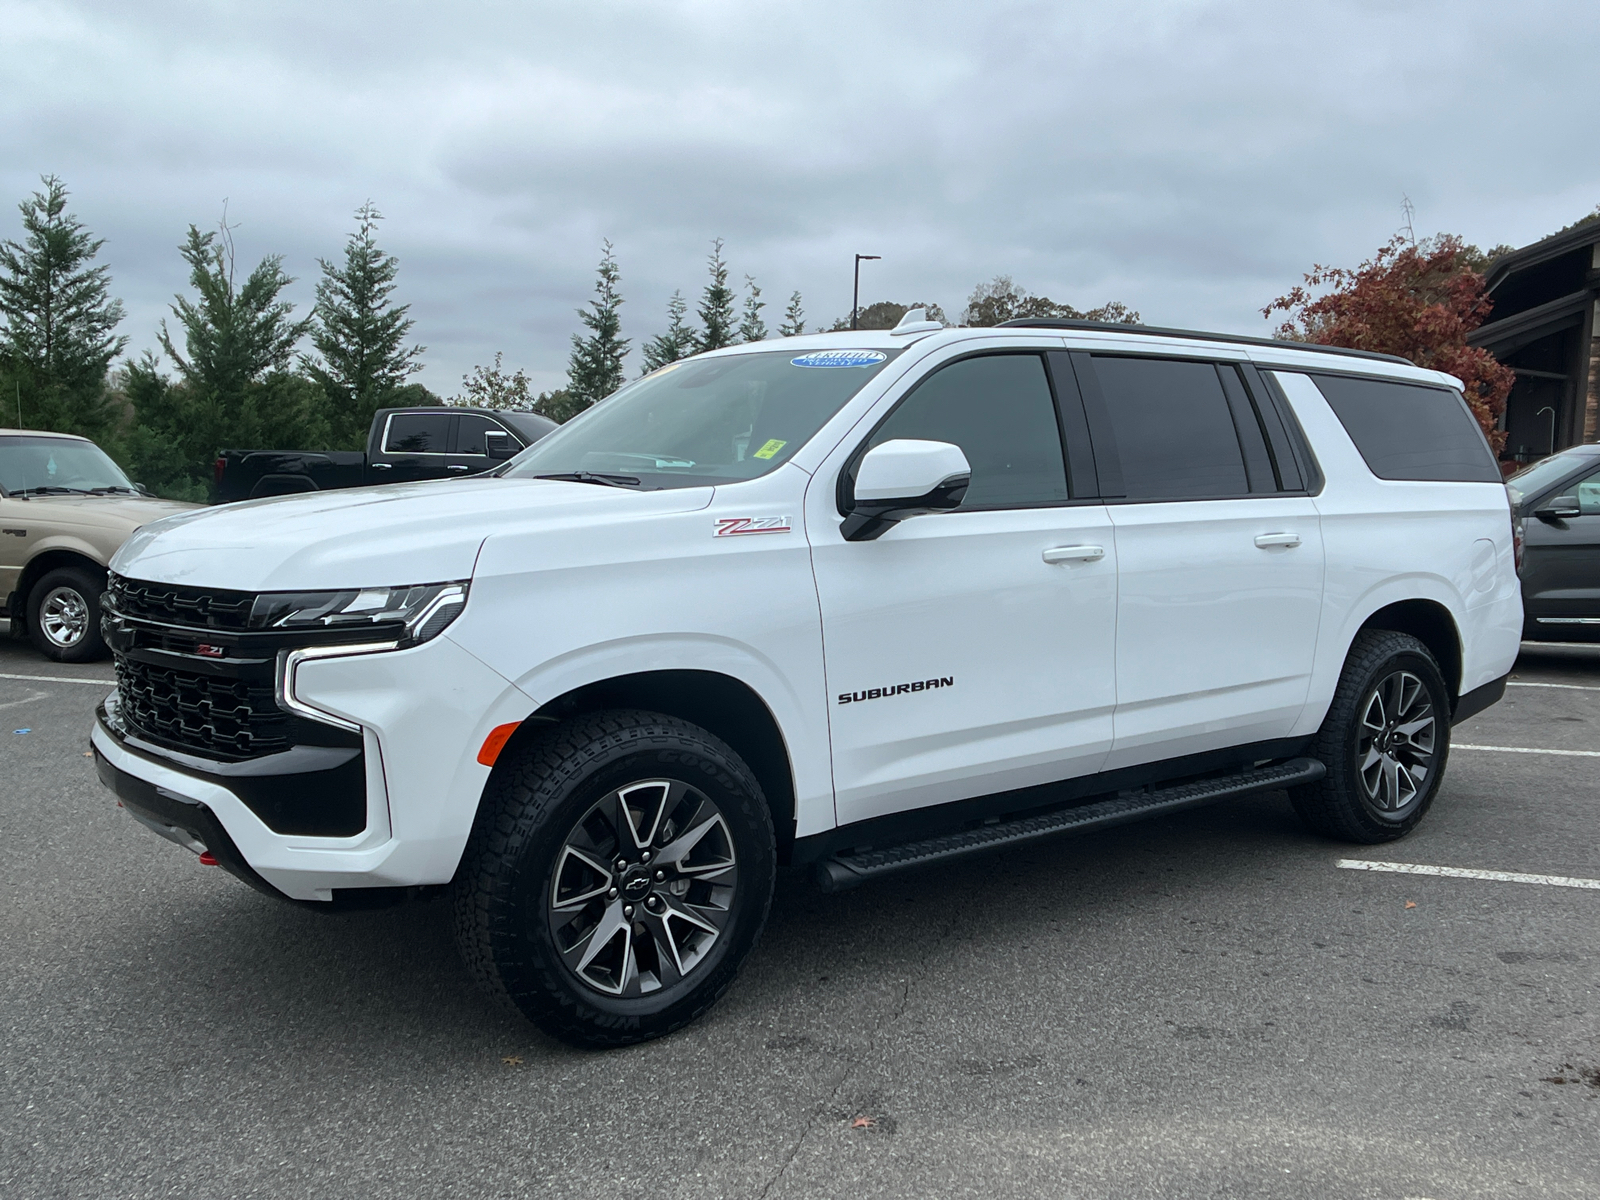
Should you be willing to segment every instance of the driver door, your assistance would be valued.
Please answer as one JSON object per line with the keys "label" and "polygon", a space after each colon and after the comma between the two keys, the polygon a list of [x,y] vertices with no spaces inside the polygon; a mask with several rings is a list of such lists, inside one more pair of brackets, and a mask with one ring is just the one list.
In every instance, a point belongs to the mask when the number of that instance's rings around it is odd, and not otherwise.
{"label": "driver door", "polygon": [[[1085,478],[1069,488],[1060,419],[1043,353],[982,354],[949,362],[918,380],[868,437],[840,448],[834,468],[819,471],[808,495],[807,524],[821,609],[838,822],[842,823],[1095,772],[1110,751],[1115,693],[1116,554],[1109,517]],[[836,480],[869,447],[896,438],[938,440],[962,447],[973,479],[960,509],[902,520],[874,541],[844,541],[835,494]],[[1081,407],[1068,429],[1082,427]]]}

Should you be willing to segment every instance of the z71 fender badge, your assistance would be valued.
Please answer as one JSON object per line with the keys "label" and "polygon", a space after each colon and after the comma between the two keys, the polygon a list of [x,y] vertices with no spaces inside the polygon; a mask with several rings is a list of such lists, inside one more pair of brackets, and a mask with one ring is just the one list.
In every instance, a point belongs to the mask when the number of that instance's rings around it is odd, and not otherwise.
{"label": "z71 fender badge", "polygon": [[769,534],[791,532],[790,518],[785,517],[732,517],[716,519],[714,536],[719,537],[750,534]]}

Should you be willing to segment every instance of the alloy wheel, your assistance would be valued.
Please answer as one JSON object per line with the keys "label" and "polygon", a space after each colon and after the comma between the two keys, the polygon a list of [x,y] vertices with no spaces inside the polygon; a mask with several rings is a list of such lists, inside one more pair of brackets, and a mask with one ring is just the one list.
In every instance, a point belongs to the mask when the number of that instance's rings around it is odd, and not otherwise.
{"label": "alloy wheel", "polygon": [[1425,793],[1436,766],[1437,721],[1432,699],[1424,682],[1414,673],[1396,669],[1377,681],[1362,708],[1356,751],[1357,764],[1368,805],[1380,816],[1395,820]]}
{"label": "alloy wheel", "polygon": [[69,649],[81,642],[89,630],[90,611],[88,604],[78,590],[69,586],[56,586],[45,595],[39,609],[39,620],[44,635],[51,644],[61,649]]}
{"label": "alloy wheel", "polygon": [[613,790],[593,805],[568,834],[558,854],[546,908],[550,933],[563,963],[584,985],[609,996],[631,998],[660,993],[696,973],[732,918],[739,872],[732,837],[719,807],[698,790],[678,780],[652,779],[634,782]]}

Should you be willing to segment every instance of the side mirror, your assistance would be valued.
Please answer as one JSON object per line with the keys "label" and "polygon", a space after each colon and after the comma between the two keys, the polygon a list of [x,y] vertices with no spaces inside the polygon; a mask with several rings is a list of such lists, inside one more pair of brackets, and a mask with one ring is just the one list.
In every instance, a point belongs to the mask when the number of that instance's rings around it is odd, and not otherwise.
{"label": "side mirror", "polygon": [[840,529],[846,541],[875,540],[896,522],[917,515],[956,509],[961,504],[970,483],[971,470],[963,451],[955,444],[925,440],[897,439],[875,446],[861,459],[856,473],[851,508]]}
{"label": "side mirror", "polygon": [[142,483],[135,482],[133,486],[136,492],[142,496],[150,496],[151,494],[148,488]]}
{"label": "side mirror", "polygon": [[485,444],[486,454],[489,459],[497,461],[504,461],[510,459],[518,452],[519,448],[509,434],[498,430],[490,430],[485,433]]}
{"label": "side mirror", "polygon": [[1561,495],[1548,500],[1540,507],[1534,510],[1533,516],[1547,522],[1581,516],[1582,512],[1578,499],[1572,495]]}

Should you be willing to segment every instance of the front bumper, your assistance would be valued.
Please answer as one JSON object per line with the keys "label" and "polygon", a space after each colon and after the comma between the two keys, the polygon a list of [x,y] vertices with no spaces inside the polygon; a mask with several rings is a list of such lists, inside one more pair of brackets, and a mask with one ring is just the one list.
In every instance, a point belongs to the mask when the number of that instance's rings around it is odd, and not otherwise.
{"label": "front bumper", "polygon": [[357,757],[365,782],[364,817],[339,827],[350,835],[333,836],[307,819],[318,807],[305,801],[306,783],[323,773],[302,762],[295,773],[259,774],[293,764],[289,755],[256,758],[247,775],[231,776],[240,764],[217,764],[143,741],[118,722],[115,694],[103,705],[90,738],[103,779],[139,821],[196,852],[206,848],[239,877],[294,900],[329,901],[336,890],[423,886],[450,882],[459,861],[489,772],[475,756],[491,728],[526,717],[533,703],[503,677],[442,636],[411,650],[308,661],[299,668],[296,687],[299,699],[358,728],[361,746]]}

